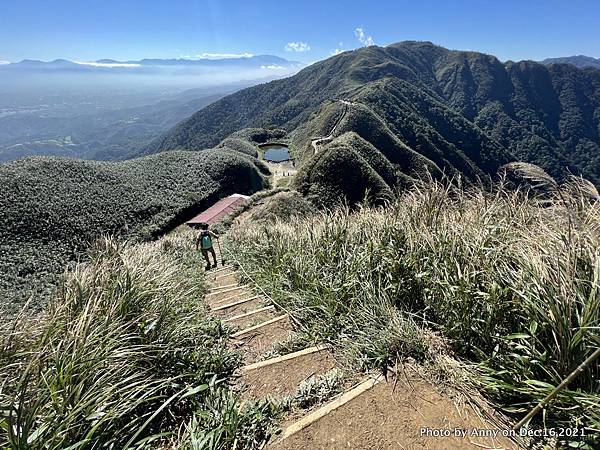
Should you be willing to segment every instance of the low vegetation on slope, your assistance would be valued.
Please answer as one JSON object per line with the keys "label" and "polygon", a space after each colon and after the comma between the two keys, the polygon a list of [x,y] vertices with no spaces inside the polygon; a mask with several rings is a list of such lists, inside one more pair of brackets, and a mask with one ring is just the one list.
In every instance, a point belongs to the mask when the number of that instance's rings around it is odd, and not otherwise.
{"label": "low vegetation on slope", "polygon": [[254,158],[227,147],[203,152],[171,152],[117,163],[99,162],[54,158],[31,158],[0,165],[0,281],[0,308],[15,307],[30,299],[37,305],[47,298],[57,274],[63,273],[67,261],[73,261],[97,238],[104,234],[136,236],[145,239],[157,236],[223,196],[236,192],[250,194],[267,186],[263,174],[267,169]]}
{"label": "low vegetation on slope", "polygon": [[263,444],[271,427],[271,405],[267,403],[241,405],[239,399],[227,387],[228,378],[241,364],[239,356],[229,350],[227,344],[228,332],[217,319],[209,318],[203,302],[205,286],[201,270],[201,255],[193,249],[193,233],[181,231],[153,243],[134,245],[123,245],[112,239],[101,240],[91,251],[90,262],[77,266],[64,283],[54,301],[39,318],[24,317],[16,324],[0,323],[0,447],[9,449],[124,448],[132,449],[175,448],[186,450],[242,448],[257,448]]}
{"label": "low vegetation on slope", "polygon": [[[292,145],[295,158],[303,165],[310,162],[310,157],[314,155],[315,150],[311,142],[315,137],[330,136],[335,139],[326,145],[328,147],[344,145],[356,151],[372,165],[377,171],[385,165],[394,167],[393,171],[401,173],[408,177],[441,176],[441,170],[435,163],[412,149],[402,142],[378,115],[370,108],[364,104],[355,102],[349,103],[336,102],[326,104],[311,116],[308,121],[292,133]],[[382,174],[388,185],[393,186],[397,180],[391,181]],[[320,149],[326,144],[322,142]]]}
{"label": "low vegetation on slope", "polygon": [[229,138],[239,139],[256,144],[259,144],[284,139],[287,134],[285,130],[271,127],[267,128],[258,128],[247,128],[241,129],[231,134]]}
{"label": "low vegetation on slope", "polygon": [[224,140],[219,144],[217,148],[228,148],[258,159],[258,148],[247,140],[238,138],[231,138],[231,137]]}
{"label": "low vegetation on slope", "polygon": [[328,149],[331,148],[346,147],[353,150],[363,158],[378,174],[388,186],[393,187],[398,184],[398,170],[375,146],[354,132],[347,132],[335,139],[325,147]]}
{"label": "low vegetation on slope", "polygon": [[[396,142],[401,142],[405,148],[415,149],[419,157],[447,174],[461,174],[468,179],[485,178],[485,174],[494,174],[500,166],[515,159],[513,155],[467,119],[448,106],[430,91],[422,89],[402,80],[387,78],[370,83],[355,94],[355,100],[361,104],[369,105],[370,109],[378,113],[377,121],[383,123],[390,131],[381,135],[391,134]],[[396,163],[402,163],[405,159],[410,164],[409,168],[419,161],[414,155],[410,157],[404,155],[405,152],[396,152]],[[359,124],[366,111],[361,111],[355,121]],[[368,128],[362,133],[369,132]],[[387,158],[394,158],[393,154]]]}
{"label": "low vegetation on slope", "polygon": [[[228,246],[248,272],[318,340],[331,342],[350,353],[361,366],[383,366],[408,357],[427,362],[445,348],[474,363],[471,381],[509,411],[522,414],[548,394],[600,345],[599,237],[600,208],[578,194],[591,186],[577,180],[555,191],[554,201],[542,204],[518,192],[507,191],[499,185],[490,193],[433,183],[411,190],[386,207],[350,211],[342,209],[301,219],[267,224],[241,222],[230,232]],[[597,360],[553,400],[543,415],[547,424],[584,428],[589,435],[600,429],[600,365]],[[432,337],[431,330],[444,339]]]}
{"label": "low vegetation on slope", "polygon": [[328,136],[332,133],[334,137],[340,134],[333,130],[343,117],[347,110],[343,103],[338,101],[326,101],[315,111],[311,113],[307,120],[295,129],[291,134],[291,146],[294,153],[294,158],[300,166],[315,153],[311,140]]}
{"label": "low vegetation on slope", "polygon": [[261,223],[267,223],[274,222],[278,220],[287,221],[293,218],[305,218],[317,212],[316,208],[299,193],[295,191],[283,191],[276,192],[271,196],[263,200],[257,201],[250,213],[251,220]]}
{"label": "low vegetation on slope", "polygon": [[354,204],[360,202],[366,197],[374,202],[380,202],[392,196],[392,191],[390,187],[370,164],[361,156],[349,146],[341,144],[320,151],[304,164],[295,177],[294,184],[300,193],[317,206],[329,207],[345,203]]}

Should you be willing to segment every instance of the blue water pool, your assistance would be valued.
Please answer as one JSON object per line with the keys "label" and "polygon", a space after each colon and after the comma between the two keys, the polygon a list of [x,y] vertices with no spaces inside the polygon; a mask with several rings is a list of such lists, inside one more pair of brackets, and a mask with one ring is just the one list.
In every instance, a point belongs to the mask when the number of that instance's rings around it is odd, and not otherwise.
{"label": "blue water pool", "polygon": [[289,148],[285,146],[279,145],[269,145],[261,148],[265,151],[264,155],[264,159],[268,161],[275,162],[280,162],[290,160]]}

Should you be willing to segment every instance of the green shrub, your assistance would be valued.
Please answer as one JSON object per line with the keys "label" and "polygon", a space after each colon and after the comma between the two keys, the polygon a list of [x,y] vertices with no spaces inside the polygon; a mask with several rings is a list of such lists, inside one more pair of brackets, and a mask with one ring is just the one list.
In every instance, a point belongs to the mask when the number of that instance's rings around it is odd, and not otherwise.
{"label": "green shrub", "polygon": [[301,382],[295,394],[291,396],[285,397],[282,403],[285,409],[289,409],[296,407],[306,409],[329,400],[334,396],[343,391],[344,386],[347,376],[342,370],[334,368],[324,373],[317,375],[313,375]]}
{"label": "green shrub", "polygon": [[352,205],[362,201],[366,198],[374,202],[381,202],[390,197],[392,193],[391,189],[373,168],[356,152],[350,147],[342,147],[326,148],[306,162],[298,172],[294,180],[295,187],[313,203],[318,206],[329,207],[345,203]]}
{"label": "green shrub", "polygon": [[285,140],[287,133],[285,130],[276,128],[244,128],[231,134],[228,138],[233,138],[251,142],[255,144],[260,144],[272,141]]}
{"label": "green shrub", "polygon": [[182,450],[226,450],[234,448],[253,450],[262,448],[277,428],[276,419],[281,415],[279,406],[268,399],[252,402],[242,403],[237,395],[223,387],[211,388],[206,400],[204,408],[197,411],[194,415],[177,447]]}
{"label": "green shrub", "polygon": [[245,154],[257,158],[258,156],[258,148],[254,145],[246,140],[237,138],[227,138],[220,143],[216,148],[221,148],[225,147]]}

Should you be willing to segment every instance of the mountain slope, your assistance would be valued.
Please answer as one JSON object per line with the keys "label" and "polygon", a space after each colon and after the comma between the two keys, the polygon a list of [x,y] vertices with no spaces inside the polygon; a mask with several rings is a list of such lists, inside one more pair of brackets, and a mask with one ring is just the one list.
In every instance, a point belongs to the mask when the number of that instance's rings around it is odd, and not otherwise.
{"label": "mountain slope", "polygon": [[[600,71],[561,65],[545,66],[534,62],[502,63],[493,56],[473,52],[451,51],[427,42],[408,41],[382,48],[370,47],[343,53],[312,65],[292,77],[253,87],[226,97],[201,110],[153,143],[148,152],[178,149],[200,150],[211,146],[229,134],[244,127],[273,125],[294,131],[317,113],[326,101],[340,99],[359,103],[380,117],[396,139],[446,172],[464,173],[469,179],[491,174],[505,161],[518,159],[538,164],[555,176],[563,176],[567,170],[582,174],[598,183],[600,176]],[[299,159],[304,160],[305,148],[291,148]]]}

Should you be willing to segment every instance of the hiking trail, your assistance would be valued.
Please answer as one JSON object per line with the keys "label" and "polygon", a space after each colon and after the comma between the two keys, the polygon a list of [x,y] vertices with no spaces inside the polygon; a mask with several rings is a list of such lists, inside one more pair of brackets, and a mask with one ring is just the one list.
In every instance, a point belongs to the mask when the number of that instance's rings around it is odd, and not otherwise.
{"label": "hiking trail", "polygon": [[355,103],[350,101],[344,100],[339,100],[343,106],[342,113],[332,128],[330,132],[327,136],[315,138],[311,140],[311,145],[315,155],[319,150],[319,146],[330,142],[335,138],[334,134],[340,124],[345,117],[349,106],[355,105]]}
{"label": "hiking trail", "polygon": [[[443,393],[415,371],[391,369],[384,378],[382,373],[355,375],[346,382],[342,392],[325,402],[308,409],[293,410],[283,421],[281,433],[274,435],[266,447],[270,449],[405,449],[517,449],[516,444],[504,437],[470,437],[472,430],[490,430],[498,428],[479,415],[475,409]],[[240,283],[240,278],[251,279],[240,264],[237,269],[230,263],[206,273],[209,290],[205,298],[211,314],[235,328],[231,343],[243,356],[243,367],[239,370],[236,386],[244,400],[264,398],[268,396],[279,398],[296,393],[300,384],[314,377],[342,367],[333,350],[328,345],[312,345],[290,353],[274,356],[273,347],[293,337],[299,326],[290,315],[276,304],[260,286]],[[466,430],[466,437],[454,436],[455,429]],[[439,433],[451,433],[441,438]]]}

